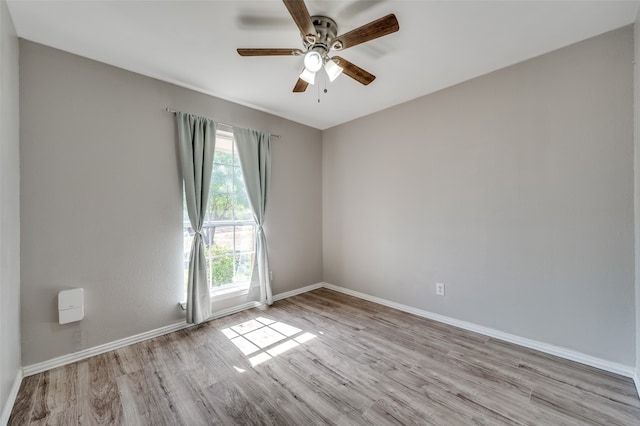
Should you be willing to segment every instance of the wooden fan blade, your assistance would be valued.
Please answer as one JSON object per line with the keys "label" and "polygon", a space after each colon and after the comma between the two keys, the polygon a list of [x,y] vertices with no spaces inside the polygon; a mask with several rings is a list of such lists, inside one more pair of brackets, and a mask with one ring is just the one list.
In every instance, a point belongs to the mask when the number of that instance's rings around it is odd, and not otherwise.
{"label": "wooden fan blade", "polygon": [[335,56],[331,59],[338,65],[343,68],[343,73],[364,85],[370,84],[376,77],[372,74],[352,63],[338,56]]}
{"label": "wooden fan blade", "polygon": [[284,56],[301,55],[303,52],[299,49],[277,48],[238,48],[237,51],[241,56]]}
{"label": "wooden fan blade", "polygon": [[309,84],[305,81],[299,78],[294,87],[293,92],[296,93],[303,92],[307,89],[308,85]]}
{"label": "wooden fan blade", "polygon": [[331,49],[339,50],[354,46],[395,32],[399,30],[399,24],[394,14],[390,14],[386,16],[369,23],[335,38],[332,42]]}
{"label": "wooden fan blade", "polygon": [[311,17],[303,0],[283,0],[284,3],[301,33],[310,43],[314,43],[317,38],[317,32],[312,22]]}

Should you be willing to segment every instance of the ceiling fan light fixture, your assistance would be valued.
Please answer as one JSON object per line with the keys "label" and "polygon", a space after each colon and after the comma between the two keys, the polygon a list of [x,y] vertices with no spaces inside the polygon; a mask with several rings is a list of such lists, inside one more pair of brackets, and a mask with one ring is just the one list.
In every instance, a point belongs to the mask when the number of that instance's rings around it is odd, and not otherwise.
{"label": "ceiling fan light fixture", "polygon": [[315,76],[316,72],[311,71],[307,68],[305,68],[299,77],[301,79],[312,85],[314,84]]}
{"label": "ceiling fan light fixture", "polygon": [[349,77],[366,86],[377,78],[372,74],[343,58],[335,55],[332,59],[328,56],[331,50],[343,50],[399,31],[399,24],[394,14],[389,14],[338,36],[338,28],[336,22],[329,17],[322,15],[311,16],[305,4],[305,0],[283,0],[285,6],[300,32],[302,39],[303,50],[287,48],[245,48],[237,49],[238,54],[242,56],[303,56],[304,68],[293,89],[294,93],[304,92],[310,84],[314,84],[316,74],[324,67],[326,74],[332,82],[343,72]]}
{"label": "ceiling fan light fixture", "polygon": [[315,50],[312,50],[305,54],[304,62],[305,68],[310,71],[314,73],[318,71],[322,68],[323,63],[323,59],[321,54]]}
{"label": "ceiling fan light fixture", "polygon": [[326,72],[329,78],[330,82],[332,82],[342,73],[343,69],[343,68],[336,64],[335,60],[329,59],[324,66]]}

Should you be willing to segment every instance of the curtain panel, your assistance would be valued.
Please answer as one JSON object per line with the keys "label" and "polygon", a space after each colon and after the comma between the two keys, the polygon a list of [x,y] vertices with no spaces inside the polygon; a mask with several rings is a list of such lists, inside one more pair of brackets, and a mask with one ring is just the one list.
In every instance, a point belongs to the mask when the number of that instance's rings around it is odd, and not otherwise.
{"label": "curtain panel", "polygon": [[256,278],[259,283],[261,303],[271,305],[273,301],[270,279],[270,271],[266,237],[263,228],[266,212],[269,189],[271,154],[271,134],[248,129],[234,128],[234,136],[249,199],[256,225],[256,260],[253,273],[252,282]]}
{"label": "curtain panel", "polygon": [[207,211],[215,145],[217,123],[205,118],[176,111],[176,116],[180,162],[189,219],[194,232],[189,261],[187,291],[187,310],[186,319],[187,323],[200,323],[208,319],[211,315],[211,300],[207,277],[207,271],[202,229]]}

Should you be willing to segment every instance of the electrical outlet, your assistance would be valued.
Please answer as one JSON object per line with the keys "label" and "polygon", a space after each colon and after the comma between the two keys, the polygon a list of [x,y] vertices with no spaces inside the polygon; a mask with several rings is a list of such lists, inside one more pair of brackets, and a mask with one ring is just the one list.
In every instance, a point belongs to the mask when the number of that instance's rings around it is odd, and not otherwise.
{"label": "electrical outlet", "polygon": [[436,283],[436,294],[439,296],[444,296],[445,294],[445,284],[443,283]]}
{"label": "electrical outlet", "polygon": [[269,274],[269,280],[272,281],[273,281],[273,271],[270,271]]}

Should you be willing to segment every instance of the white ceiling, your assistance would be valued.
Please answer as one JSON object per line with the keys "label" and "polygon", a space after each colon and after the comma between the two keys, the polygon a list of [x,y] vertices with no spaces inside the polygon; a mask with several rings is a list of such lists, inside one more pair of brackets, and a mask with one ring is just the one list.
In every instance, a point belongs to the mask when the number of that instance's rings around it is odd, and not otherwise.
{"label": "white ceiling", "polygon": [[321,93],[325,86],[322,78],[302,94],[291,93],[302,66],[302,57],[239,57],[236,47],[269,47],[302,48],[299,33],[281,0],[241,1],[122,1],[57,1],[9,0],[8,4],[18,35],[23,38],[249,106],[320,129],[324,129],[398,104],[570,44],[634,22],[639,1],[408,1],[388,0],[344,1],[306,0],[310,15],[328,15],[336,21],[341,34],[390,13],[396,14],[400,27],[399,32],[342,51],[340,55],[378,77],[370,86],[363,86],[344,75],[326,85],[328,93]]}

